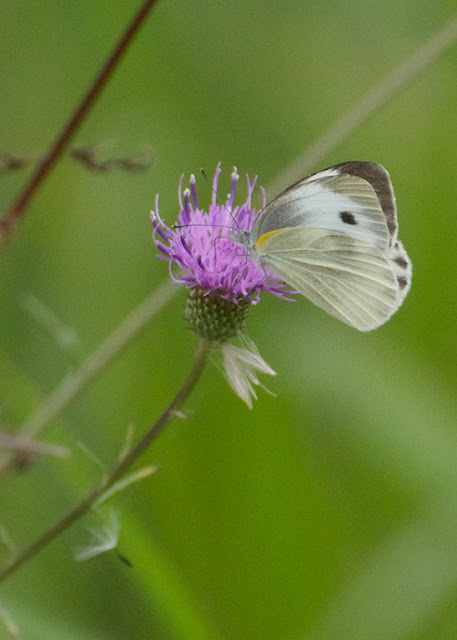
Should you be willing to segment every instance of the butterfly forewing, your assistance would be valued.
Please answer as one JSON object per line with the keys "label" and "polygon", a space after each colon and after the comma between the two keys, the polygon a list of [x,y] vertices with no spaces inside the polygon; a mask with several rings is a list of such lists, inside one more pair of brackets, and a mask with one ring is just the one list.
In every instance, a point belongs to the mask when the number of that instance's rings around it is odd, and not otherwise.
{"label": "butterfly forewing", "polygon": [[391,241],[391,237],[383,210],[375,191],[369,182],[357,176],[337,173],[333,174],[327,171],[320,177],[303,180],[290,188],[267,206],[256,221],[251,235],[254,243],[265,233],[286,227],[303,226],[338,231],[372,244],[386,251]]}

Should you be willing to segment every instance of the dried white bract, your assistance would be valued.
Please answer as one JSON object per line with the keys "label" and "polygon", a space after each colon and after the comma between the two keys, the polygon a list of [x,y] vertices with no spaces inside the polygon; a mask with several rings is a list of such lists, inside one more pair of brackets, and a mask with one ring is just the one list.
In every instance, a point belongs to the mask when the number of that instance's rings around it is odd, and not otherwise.
{"label": "dried white bract", "polygon": [[228,342],[222,344],[221,349],[223,357],[224,370],[227,380],[234,391],[246,404],[251,409],[253,405],[253,400],[257,398],[253,385],[259,385],[266,389],[260,382],[257,376],[256,372],[262,373],[274,376],[276,373],[260,355],[254,343],[246,338],[243,338],[244,347],[238,347]]}

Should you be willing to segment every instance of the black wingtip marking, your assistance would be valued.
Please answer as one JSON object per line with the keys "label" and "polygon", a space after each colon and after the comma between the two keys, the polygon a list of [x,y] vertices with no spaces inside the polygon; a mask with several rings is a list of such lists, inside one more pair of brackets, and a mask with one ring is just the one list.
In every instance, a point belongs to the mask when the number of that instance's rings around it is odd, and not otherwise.
{"label": "black wingtip marking", "polygon": [[407,285],[407,281],[406,277],[401,276],[397,278],[398,286],[399,284],[400,289],[404,289]]}
{"label": "black wingtip marking", "polygon": [[357,225],[357,221],[353,213],[352,213],[348,211],[342,211],[338,214],[343,223],[345,223],[351,225]]}
{"label": "black wingtip marking", "polygon": [[371,162],[353,161],[337,164],[333,167],[344,173],[361,177],[369,182],[374,190],[378,198],[385,216],[388,229],[391,237],[396,237],[397,223],[395,199],[391,182],[388,172],[380,165]]}

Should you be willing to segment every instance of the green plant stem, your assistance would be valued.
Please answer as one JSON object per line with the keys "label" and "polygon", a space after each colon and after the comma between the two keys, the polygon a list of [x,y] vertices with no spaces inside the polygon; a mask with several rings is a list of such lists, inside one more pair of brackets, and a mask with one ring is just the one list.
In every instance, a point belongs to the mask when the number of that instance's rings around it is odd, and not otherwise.
{"label": "green plant stem", "polygon": [[22,552],[8,561],[0,571],[0,583],[12,574],[20,567],[55,539],[90,509],[103,493],[112,487],[139,458],[157,438],[173,416],[175,411],[179,410],[185,403],[199,380],[215,343],[202,339],[198,346],[192,367],[184,382],[166,409],[155,423],[138,442],[112,470],[102,481],[99,485],[89,491],[87,495],[74,507],[50,527],[39,537],[34,541]]}
{"label": "green plant stem", "polygon": [[0,250],[15,228],[17,222],[24,212],[26,207],[65,149],[72,138],[95,103],[121,59],[133,40],[157,0],[144,0],[118,41],[89,88],[57,137],[54,143],[11,207],[0,220]]}

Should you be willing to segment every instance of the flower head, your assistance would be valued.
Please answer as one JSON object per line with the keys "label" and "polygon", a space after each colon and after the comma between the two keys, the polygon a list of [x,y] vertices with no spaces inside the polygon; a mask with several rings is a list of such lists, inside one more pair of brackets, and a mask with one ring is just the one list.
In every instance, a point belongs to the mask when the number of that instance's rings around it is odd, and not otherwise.
{"label": "flower head", "polygon": [[[154,241],[161,253],[158,257],[168,261],[170,274],[174,282],[186,285],[189,290],[185,315],[192,329],[204,339],[221,347],[226,378],[233,389],[250,408],[256,395],[253,386],[260,384],[256,372],[275,375],[274,371],[261,357],[254,344],[242,335],[242,330],[249,305],[257,305],[264,290],[284,299],[290,292],[287,286],[262,265],[254,262],[242,244],[235,239],[250,232],[259,212],[253,208],[251,202],[257,179],[251,181],[247,175],[247,197],[242,205],[234,205],[238,178],[236,167],[233,171],[230,191],[224,203],[218,203],[217,191],[221,169],[219,164],[214,175],[211,202],[207,212],[200,207],[197,196],[195,176],[191,176],[190,187],[182,191],[183,176],[179,185],[180,212],[174,225],[168,227],[160,216],[157,196],[155,209],[151,214]],[[238,347],[226,342],[233,337],[240,337],[244,347]],[[266,204],[265,192],[262,188],[264,208]],[[179,270],[174,272],[175,265]]]}
{"label": "flower head", "polygon": [[[180,213],[173,227],[168,227],[160,217],[157,197],[155,211],[151,212],[151,218],[154,228],[153,238],[162,255],[158,256],[169,261],[171,276],[174,282],[185,284],[190,288],[199,287],[207,294],[215,292],[218,297],[237,303],[257,304],[264,289],[282,298],[286,294],[285,285],[261,265],[256,264],[247,254],[245,248],[234,239],[234,231],[244,230],[250,231],[259,212],[251,206],[251,200],[258,177],[251,181],[247,175],[247,198],[243,204],[235,205],[236,188],[239,177],[235,168],[233,172],[230,192],[224,203],[218,203],[217,194],[219,178],[221,171],[219,162],[213,180],[212,198],[208,212],[201,209],[197,197],[195,176],[191,175],[190,186],[182,192],[182,177],[179,186]],[[174,264],[179,267],[180,273],[174,275],[172,269]],[[264,207],[266,202],[264,189],[262,190]]]}

